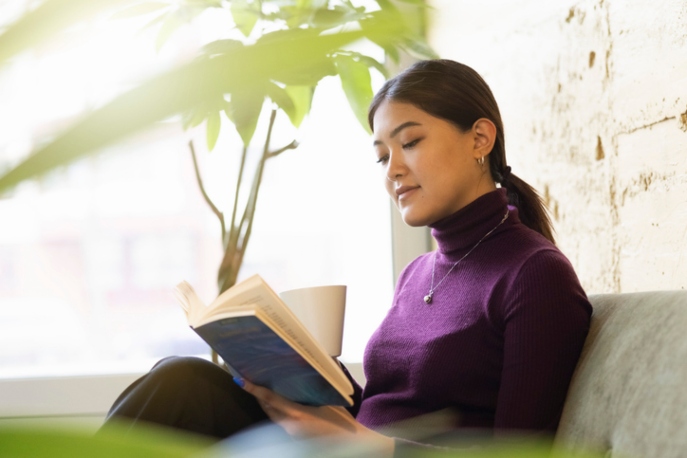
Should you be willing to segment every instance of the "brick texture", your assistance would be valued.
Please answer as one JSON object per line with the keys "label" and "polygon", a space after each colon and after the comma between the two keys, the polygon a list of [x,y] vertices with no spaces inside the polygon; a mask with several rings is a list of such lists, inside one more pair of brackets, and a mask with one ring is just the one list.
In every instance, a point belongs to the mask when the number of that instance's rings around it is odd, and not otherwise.
{"label": "brick texture", "polygon": [[429,18],[429,41],[442,57],[458,60],[475,68],[489,83],[499,103],[505,123],[507,152],[512,171],[536,187],[547,200],[557,233],[558,245],[571,260],[588,293],[687,288],[687,3],[683,0],[623,0],[567,1],[527,0],[468,2],[433,0]]}

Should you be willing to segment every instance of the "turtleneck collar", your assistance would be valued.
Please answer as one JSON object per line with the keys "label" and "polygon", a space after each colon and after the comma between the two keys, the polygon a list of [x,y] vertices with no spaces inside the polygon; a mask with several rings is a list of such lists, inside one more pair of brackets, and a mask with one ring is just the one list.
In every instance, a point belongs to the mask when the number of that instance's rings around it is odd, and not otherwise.
{"label": "turtleneck collar", "polygon": [[487,233],[495,227],[500,222],[508,207],[510,211],[508,221],[513,222],[518,221],[517,209],[508,205],[506,188],[500,188],[481,196],[455,213],[440,220],[430,225],[432,235],[436,240],[440,253],[446,254],[471,248]]}

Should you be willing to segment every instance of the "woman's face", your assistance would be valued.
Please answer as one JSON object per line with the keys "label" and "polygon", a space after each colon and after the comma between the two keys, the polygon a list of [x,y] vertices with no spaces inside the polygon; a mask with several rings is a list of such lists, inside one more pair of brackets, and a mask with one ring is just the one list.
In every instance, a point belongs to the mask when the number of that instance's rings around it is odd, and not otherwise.
{"label": "woman's face", "polygon": [[479,120],[471,130],[463,132],[450,122],[433,116],[409,103],[383,101],[374,114],[374,148],[379,163],[384,172],[384,180],[387,191],[397,206],[405,223],[411,226],[422,226],[431,224],[456,212],[483,194],[496,188],[488,171],[488,157],[482,167],[477,161],[482,155],[489,154],[494,141],[480,134]]}

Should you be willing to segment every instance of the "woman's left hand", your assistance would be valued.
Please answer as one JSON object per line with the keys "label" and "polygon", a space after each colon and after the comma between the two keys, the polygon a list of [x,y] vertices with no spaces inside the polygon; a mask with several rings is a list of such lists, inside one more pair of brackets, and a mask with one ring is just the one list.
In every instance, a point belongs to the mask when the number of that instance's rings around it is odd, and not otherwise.
{"label": "woman's left hand", "polygon": [[255,385],[243,379],[243,388],[257,399],[262,408],[272,421],[280,425],[289,435],[301,438],[330,437],[336,440],[354,440],[358,442],[367,441],[370,445],[385,451],[388,456],[393,456],[394,440],[363,426],[344,408],[339,406],[327,406],[317,407],[301,405],[288,400],[266,388]]}

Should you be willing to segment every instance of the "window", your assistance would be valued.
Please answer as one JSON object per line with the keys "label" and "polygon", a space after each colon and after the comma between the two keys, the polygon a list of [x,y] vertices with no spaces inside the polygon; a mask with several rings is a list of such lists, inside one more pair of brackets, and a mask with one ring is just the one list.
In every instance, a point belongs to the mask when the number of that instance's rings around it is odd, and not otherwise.
{"label": "window", "polygon": [[[38,181],[24,183],[0,202],[0,377],[96,373],[146,370],[155,359],[171,354],[207,353],[206,347],[189,328],[170,291],[182,279],[191,282],[207,303],[216,295],[215,276],[221,253],[218,223],[203,200],[196,183],[187,142],[195,139],[206,187],[220,207],[231,199],[234,160],[241,150],[237,135],[225,128],[214,153],[203,151],[204,130],[183,132],[177,122],[171,121],[112,146],[97,157],[81,160]],[[297,136],[302,145],[268,162],[251,239],[241,277],[259,273],[278,290],[327,283],[349,284],[343,360],[360,361],[364,345],[390,305],[392,293],[391,242],[389,206],[368,138],[350,112],[336,79],[328,79],[318,87],[311,116]],[[148,37],[137,33],[139,25],[99,22],[89,25],[89,40],[81,42],[73,34],[0,69],[0,121],[4,127],[0,135],[0,167],[6,167],[28,154],[38,142],[61,128],[84,111],[107,101],[135,81],[174,64],[180,48],[190,41],[203,42],[204,27],[186,30],[157,55]],[[274,144],[292,141],[293,131],[278,131]]]}

